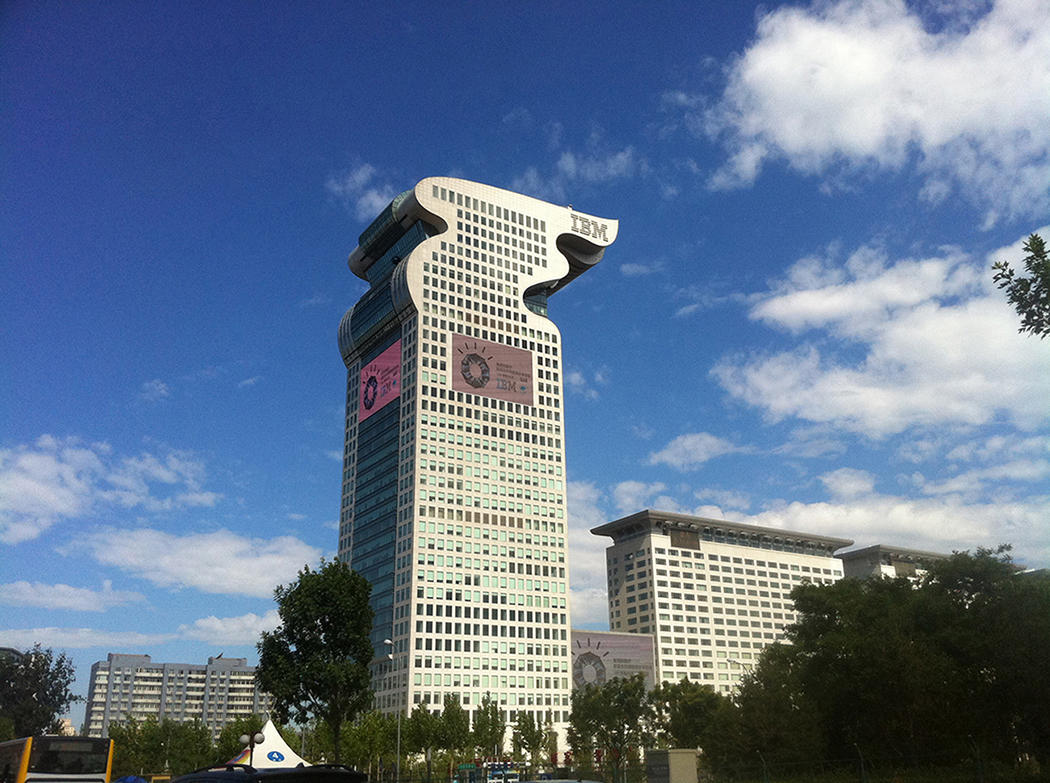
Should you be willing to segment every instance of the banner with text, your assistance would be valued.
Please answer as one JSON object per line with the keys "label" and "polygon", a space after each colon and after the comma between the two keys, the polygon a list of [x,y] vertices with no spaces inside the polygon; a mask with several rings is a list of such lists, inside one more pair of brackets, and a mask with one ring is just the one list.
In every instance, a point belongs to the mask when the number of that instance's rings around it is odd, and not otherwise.
{"label": "banner with text", "polygon": [[453,390],[521,404],[533,405],[532,357],[529,351],[487,341],[456,335],[453,341],[451,376]]}

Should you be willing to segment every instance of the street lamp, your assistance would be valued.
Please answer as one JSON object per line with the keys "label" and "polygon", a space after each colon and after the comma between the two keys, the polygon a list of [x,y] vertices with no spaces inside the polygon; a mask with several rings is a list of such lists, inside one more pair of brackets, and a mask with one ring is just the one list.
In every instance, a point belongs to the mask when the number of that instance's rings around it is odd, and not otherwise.
{"label": "street lamp", "polygon": [[[395,783],[400,783],[400,758],[401,736],[401,711],[400,689],[397,683],[395,683],[395,695],[397,702],[397,728],[395,774]],[[387,657],[391,663],[391,671],[396,671],[395,659],[393,654],[394,644],[392,640],[388,638],[383,640],[383,644],[387,645],[390,650]]]}
{"label": "street lamp", "polygon": [[265,738],[264,734],[261,732],[257,732],[251,735],[245,734],[240,736],[239,740],[243,744],[247,744],[249,748],[249,766],[253,766],[253,760],[254,748],[255,746],[264,742]]}

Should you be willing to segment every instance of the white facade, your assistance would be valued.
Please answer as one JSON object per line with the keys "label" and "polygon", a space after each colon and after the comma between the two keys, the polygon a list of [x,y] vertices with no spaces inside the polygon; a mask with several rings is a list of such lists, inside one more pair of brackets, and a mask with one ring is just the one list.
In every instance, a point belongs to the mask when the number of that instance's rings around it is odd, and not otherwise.
{"label": "white facade", "polygon": [[684,678],[726,693],[739,684],[741,676],[752,668],[764,648],[779,639],[795,617],[788,593],[801,582],[830,583],[843,577],[842,563],[833,552],[854,542],[848,540],[663,512],[646,510],[591,530],[593,534],[610,536],[614,542],[606,549],[610,630],[653,636],[658,682],[677,682]]}
{"label": "white facade", "polygon": [[348,263],[353,272],[370,283],[370,289],[344,317],[339,330],[339,346],[348,371],[346,433],[338,556],[373,584],[376,707],[408,714],[418,703],[437,710],[450,695],[472,714],[488,693],[511,719],[521,709],[560,726],[567,721],[571,691],[562,336],[547,314],[547,297],[598,262],[617,232],[617,223],[496,188],[459,179],[434,177],[399,195],[363,234]]}
{"label": "white facade", "polygon": [[200,721],[211,730],[213,740],[217,739],[224,726],[233,719],[269,712],[271,698],[257,688],[254,677],[255,667],[248,666],[245,658],[209,658],[207,665],[174,663],[153,663],[149,655],[127,655],[110,653],[107,660],[92,664],[85,720],[85,735],[93,737],[107,737],[110,724],[123,722],[130,718],[140,721],[153,716],[159,720],[169,718],[178,722]]}

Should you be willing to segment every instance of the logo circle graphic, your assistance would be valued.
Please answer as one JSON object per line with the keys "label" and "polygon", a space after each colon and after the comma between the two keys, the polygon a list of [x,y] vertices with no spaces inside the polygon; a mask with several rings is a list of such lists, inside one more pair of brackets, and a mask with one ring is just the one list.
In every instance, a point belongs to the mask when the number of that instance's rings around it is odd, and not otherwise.
{"label": "logo circle graphic", "polygon": [[573,674],[574,684],[578,687],[582,687],[587,684],[602,684],[606,682],[607,676],[606,666],[600,657],[591,651],[587,651],[577,656],[573,666]]}
{"label": "logo circle graphic", "polygon": [[375,376],[370,376],[365,385],[363,396],[363,404],[366,410],[371,410],[375,403],[378,395],[378,384]]}
{"label": "logo circle graphic", "polygon": [[283,754],[276,750],[273,750],[267,753],[267,758],[271,761],[275,762],[279,762],[284,760]]}
{"label": "logo circle graphic", "polygon": [[473,388],[480,388],[486,386],[490,379],[490,369],[485,359],[480,355],[476,353],[472,353],[464,356],[461,362],[460,372],[465,381]]}

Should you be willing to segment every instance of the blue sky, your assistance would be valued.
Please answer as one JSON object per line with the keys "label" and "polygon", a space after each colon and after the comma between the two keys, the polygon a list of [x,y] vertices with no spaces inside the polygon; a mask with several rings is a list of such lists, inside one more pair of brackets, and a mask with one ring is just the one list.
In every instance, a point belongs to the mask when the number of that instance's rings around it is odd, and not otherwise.
{"label": "blue sky", "polygon": [[1050,225],[1050,6],[1040,0],[906,4],[889,0],[833,0],[812,4],[578,3],[522,4],[344,3],[77,3],[12,0],[0,14],[0,645],[55,647],[75,659],[83,694],[90,664],[112,652],[149,653],[155,660],[199,662],[219,653],[253,659],[257,633],[274,625],[273,588],[336,549],[345,372],[335,342],[339,318],[365,289],[345,265],[359,233],[392,196],[429,175],[454,175],[516,190],[620,221],[619,237],[600,265],[551,300],[551,313],[564,335],[574,625],[605,627],[603,542],[588,528],[647,507],[944,552],[1008,543],[1025,566],[1050,566],[1050,342],[1017,335],[1017,318],[990,280],[994,259],[1020,260],[1023,238]]}

